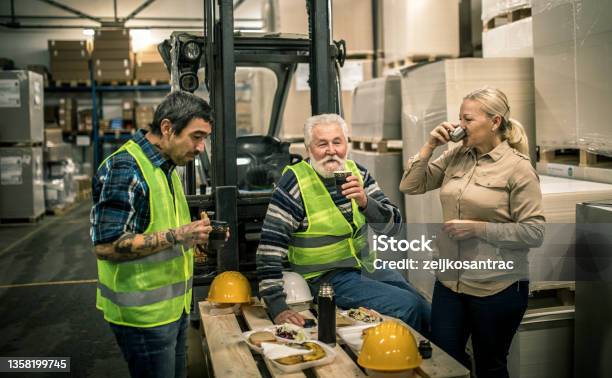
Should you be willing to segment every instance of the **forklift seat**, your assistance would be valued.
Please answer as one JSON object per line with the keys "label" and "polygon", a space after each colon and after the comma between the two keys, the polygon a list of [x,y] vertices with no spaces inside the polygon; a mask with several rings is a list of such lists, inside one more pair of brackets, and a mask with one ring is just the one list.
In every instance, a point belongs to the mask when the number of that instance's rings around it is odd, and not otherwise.
{"label": "forklift seat", "polygon": [[289,153],[289,143],[268,135],[246,135],[237,137],[237,161],[238,189],[248,191],[270,191],[274,188],[274,184],[280,179],[283,170],[287,165],[294,164],[302,160],[302,156]]}

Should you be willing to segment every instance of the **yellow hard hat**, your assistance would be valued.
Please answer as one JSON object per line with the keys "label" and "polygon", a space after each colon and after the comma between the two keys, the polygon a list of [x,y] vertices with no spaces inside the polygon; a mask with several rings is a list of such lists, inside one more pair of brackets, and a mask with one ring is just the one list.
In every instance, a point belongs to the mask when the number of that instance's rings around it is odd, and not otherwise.
{"label": "yellow hard hat", "polygon": [[362,348],[358,358],[358,362],[362,367],[374,370],[392,372],[413,369],[419,366],[422,361],[415,339],[410,330],[406,327],[395,321],[385,321],[377,326],[366,330]]}
{"label": "yellow hard hat", "polygon": [[234,271],[226,271],[216,276],[211,284],[208,296],[208,301],[218,303],[249,303],[251,298],[251,290],[250,285],[245,276],[238,272]]}

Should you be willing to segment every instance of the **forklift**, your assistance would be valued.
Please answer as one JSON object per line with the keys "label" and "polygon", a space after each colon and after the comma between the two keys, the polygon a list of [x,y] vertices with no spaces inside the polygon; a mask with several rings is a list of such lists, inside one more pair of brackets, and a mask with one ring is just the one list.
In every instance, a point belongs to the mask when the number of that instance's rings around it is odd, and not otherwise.
{"label": "forklift", "polygon": [[[257,289],[255,258],[262,225],[274,186],[285,166],[299,162],[303,157],[289,152],[289,142],[278,139],[282,123],[282,117],[291,83],[299,63],[308,63],[312,114],[333,113],[342,114],[339,72],[346,55],[345,41],[333,42],[331,36],[330,0],[304,0],[304,17],[308,17],[309,35],[270,33],[238,32],[234,30],[234,2],[230,0],[204,0],[204,33],[173,32],[169,39],[159,45],[158,49],[171,75],[172,89],[193,92],[202,87],[208,94],[213,111],[214,123],[210,149],[185,168],[183,181],[187,199],[193,219],[198,219],[202,210],[210,213],[212,219],[228,222],[231,236],[220,250],[207,250],[203,260],[194,263],[194,303],[205,299],[208,288],[216,275],[225,271],[239,271],[249,279],[252,288]],[[236,71],[245,67],[268,70],[273,73],[277,83],[272,101],[271,112],[265,132],[254,134],[237,132],[236,105]],[[204,70],[204,80],[197,76],[200,68]],[[192,319],[197,322],[199,315],[192,312]]]}

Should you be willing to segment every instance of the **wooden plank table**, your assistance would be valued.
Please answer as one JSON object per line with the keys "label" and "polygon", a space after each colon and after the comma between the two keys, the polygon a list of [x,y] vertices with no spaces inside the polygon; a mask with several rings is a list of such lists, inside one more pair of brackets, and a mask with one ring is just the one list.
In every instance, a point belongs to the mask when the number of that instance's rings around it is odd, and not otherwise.
{"label": "wooden plank table", "polygon": [[[199,305],[205,340],[207,344],[215,377],[261,377],[260,373],[252,353],[241,335],[243,331],[240,327],[235,314],[210,316],[211,305],[207,302],[200,302]],[[432,344],[433,352],[431,359],[424,360],[420,367],[416,371],[416,376],[424,378],[460,378],[469,377],[469,371],[439,348]],[[326,365],[308,369],[309,375],[324,378],[363,378],[368,377],[340,345],[336,345],[334,351],[338,354],[333,362]],[[259,329],[273,325],[264,308],[258,304],[241,306],[241,313],[249,329]],[[275,378],[303,378],[307,376],[302,372],[292,373],[283,373],[267,360],[263,359],[270,375]],[[407,326],[414,334],[417,340],[425,339],[420,334]],[[311,312],[307,311],[300,313],[307,317],[314,318]],[[352,351],[358,357],[359,351]]]}

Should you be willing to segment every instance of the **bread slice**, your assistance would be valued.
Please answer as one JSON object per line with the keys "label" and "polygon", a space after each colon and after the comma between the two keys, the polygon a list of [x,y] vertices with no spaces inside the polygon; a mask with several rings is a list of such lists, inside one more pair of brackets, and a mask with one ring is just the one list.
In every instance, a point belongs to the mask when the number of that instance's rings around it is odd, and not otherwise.
{"label": "bread slice", "polygon": [[270,332],[266,331],[258,331],[260,332],[255,332],[249,336],[249,342],[254,345],[258,347],[261,347],[261,343],[266,342],[271,343],[275,343],[277,340],[274,334]]}

